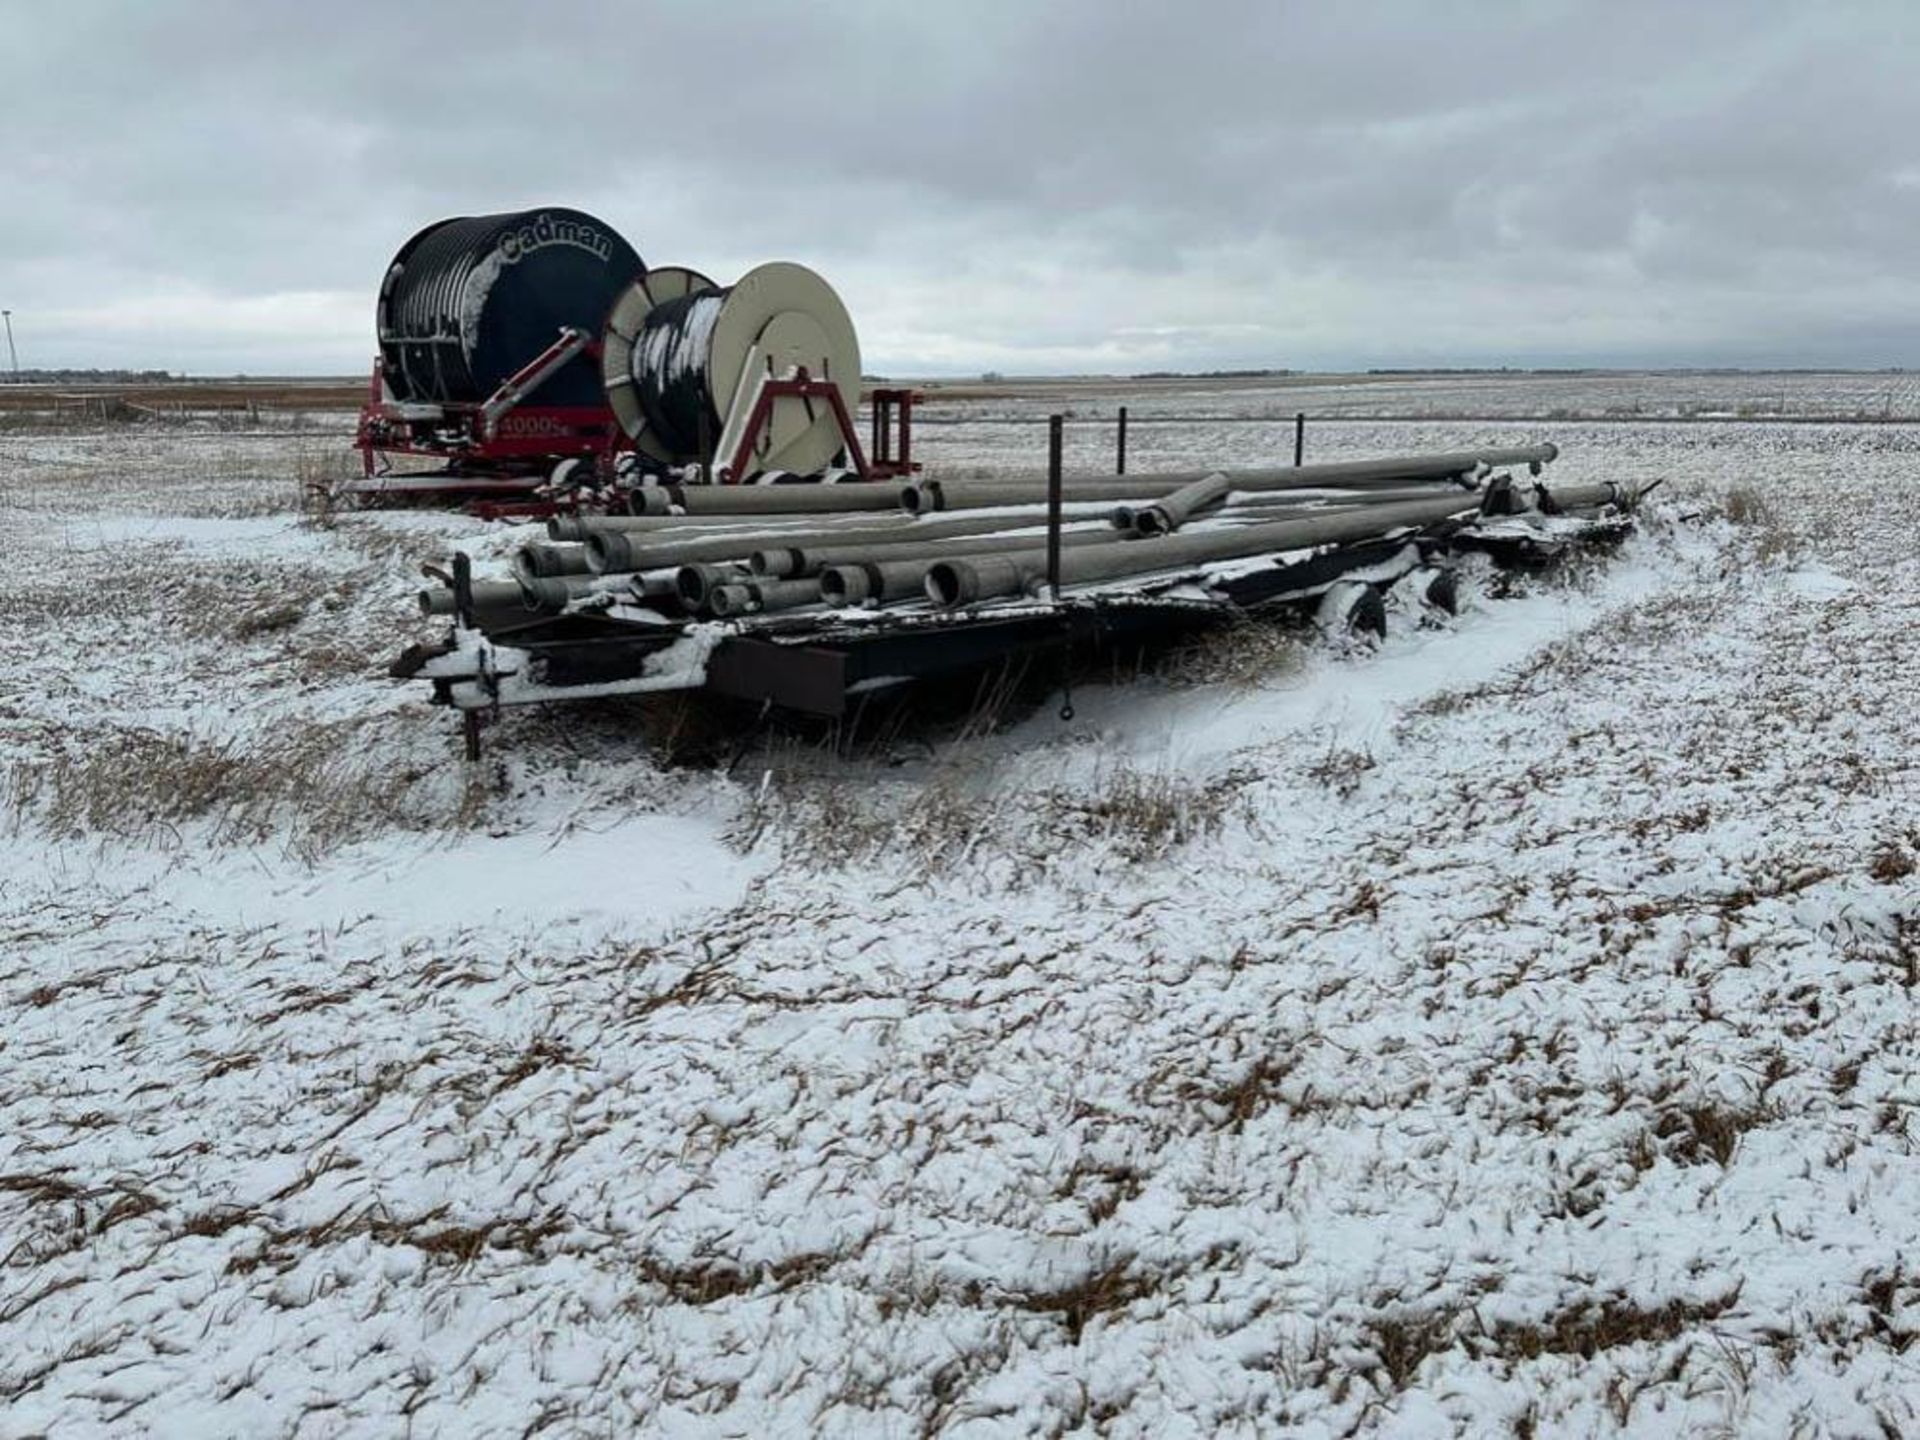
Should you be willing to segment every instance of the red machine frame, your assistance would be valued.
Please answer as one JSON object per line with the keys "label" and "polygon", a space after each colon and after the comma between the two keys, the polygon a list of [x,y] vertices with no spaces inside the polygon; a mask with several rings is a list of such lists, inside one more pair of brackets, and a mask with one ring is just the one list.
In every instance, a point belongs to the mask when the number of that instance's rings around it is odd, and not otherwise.
{"label": "red machine frame", "polygon": [[[850,466],[861,480],[896,479],[916,473],[922,467],[911,459],[911,411],[917,395],[909,389],[879,387],[871,391],[873,451],[871,457],[861,444],[858,432],[837,384],[812,378],[805,367],[798,367],[790,378],[760,380],[754,402],[729,463],[715,468],[715,482],[735,485],[752,472],[750,468],[759,437],[771,421],[773,402],[782,398],[825,401],[835,419]],[[897,414],[899,449],[896,455],[893,446]]]}
{"label": "red machine frame", "polygon": [[[378,456],[402,455],[445,460],[445,472],[388,477],[379,493],[469,500],[488,517],[549,515],[577,508],[576,502],[535,498],[556,462],[569,458],[587,459],[602,482],[612,481],[614,457],[633,448],[608,406],[543,406],[524,403],[545,379],[578,354],[598,358],[600,343],[571,328],[503,383],[485,401],[413,404],[388,398],[382,359],[374,360],[368,398],[360,411],[355,440],[367,480],[380,474]],[[801,369],[788,379],[763,378],[729,463],[715,468],[717,483],[744,483],[776,399],[791,398],[825,402],[835,420],[850,467],[861,480],[902,478],[922,469],[911,457],[912,409],[921,396],[908,388],[884,387],[870,391],[872,451],[866,450],[838,387]]]}
{"label": "red machine frame", "polygon": [[565,363],[581,353],[597,357],[600,343],[575,330],[564,330],[548,348],[500,384],[486,401],[412,404],[387,398],[383,359],[374,360],[368,400],[361,409],[355,440],[368,478],[377,474],[376,454],[400,454],[445,459],[451,464],[472,464],[489,471],[507,470],[517,462],[542,461],[537,470],[515,470],[537,484],[554,459],[591,456],[598,465],[628,444],[608,406],[546,406],[525,404],[525,398]]}

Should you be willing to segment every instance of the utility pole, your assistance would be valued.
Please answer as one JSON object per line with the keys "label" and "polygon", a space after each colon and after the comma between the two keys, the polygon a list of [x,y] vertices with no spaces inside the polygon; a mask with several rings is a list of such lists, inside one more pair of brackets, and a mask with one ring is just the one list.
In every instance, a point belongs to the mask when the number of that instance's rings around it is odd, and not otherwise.
{"label": "utility pole", "polygon": [[11,309],[0,310],[0,317],[4,318],[11,368],[11,378],[14,383],[18,383],[19,377],[19,367],[11,327]]}

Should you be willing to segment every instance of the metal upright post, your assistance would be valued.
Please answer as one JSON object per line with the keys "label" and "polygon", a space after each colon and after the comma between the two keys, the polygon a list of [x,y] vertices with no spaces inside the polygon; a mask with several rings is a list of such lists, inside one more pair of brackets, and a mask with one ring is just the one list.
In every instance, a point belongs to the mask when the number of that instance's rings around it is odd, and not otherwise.
{"label": "metal upright post", "polygon": [[1050,599],[1058,603],[1060,587],[1060,563],[1063,493],[1063,414],[1053,414],[1049,420],[1049,433],[1047,537],[1047,577]]}
{"label": "metal upright post", "polygon": [[[462,631],[477,629],[473,591],[471,558],[465,550],[457,550],[453,558],[452,577],[453,601],[456,627]],[[481,717],[477,709],[462,709],[461,716],[465,756],[469,763],[477,762],[481,755]]]}
{"label": "metal upright post", "polygon": [[4,317],[11,369],[11,378],[14,383],[19,383],[19,366],[11,326],[11,309],[0,310],[0,317]]}
{"label": "metal upright post", "polygon": [[1055,606],[1062,623],[1060,650],[1062,698],[1059,715],[1062,722],[1070,721],[1074,715],[1072,696],[1072,650],[1073,628],[1069,613],[1060,604],[1061,540],[1063,500],[1063,414],[1053,414],[1049,421],[1048,509],[1047,532],[1047,578],[1049,599]]}
{"label": "metal upright post", "polygon": [[1304,436],[1305,416],[1303,412],[1298,412],[1295,418],[1294,463],[1296,468],[1303,464],[1304,452]]}
{"label": "metal upright post", "polygon": [[1118,414],[1116,473],[1123,476],[1126,472],[1128,419],[1128,408],[1124,405],[1119,407]]}

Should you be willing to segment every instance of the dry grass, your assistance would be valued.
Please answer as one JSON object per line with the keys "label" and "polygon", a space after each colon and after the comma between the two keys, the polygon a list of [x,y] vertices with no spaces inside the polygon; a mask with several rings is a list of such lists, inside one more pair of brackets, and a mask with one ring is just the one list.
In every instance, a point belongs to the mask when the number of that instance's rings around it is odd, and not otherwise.
{"label": "dry grass", "polygon": [[1751,487],[1735,486],[1727,491],[1720,505],[1721,512],[1728,521],[1751,532],[1754,558],[1761,563],[1788,565],[1796,562],[1805,549],[1805,539],[1771,503]]}
{"label": "dry grass", "polygon": [[1165,651],[1156,667],[1159,677],[1180,686],[1218,686],[1250,690],[1297,673],[1303,666],[1308,646],[1298,626],[1278,616],[1242,616],[1225,625],[1207,630]]}
{"label": "dry grass", "polygon": [[[294,1267],[310,1250],[363,1236],[383,1245],[411,1247],[438,1263],[460,1266],[471,1264],[489,1251],[505,1251],[529,1258],[540,1256],[544,1244],[565,1229],[558,1216],[545,1216],[533,1221],[497,1219],[473,1225],[446,1224],[444,1206],[412,1219],[398,1220],[374,1208],[313,1225],[287,1229],[268,1228],[264,1241],[253,1251],[232,1256],[226,1267],[228,1274],[247,1274],[263,1268],[283,1271]],[[228,1210],[195,1215],[182,1226],[181,1235],[198,1236],[220,1233],[250,1221],[249,1215]]]}
{"label": "dry grass", "polygon": [[1116,764],[1086,784],[1045,787],[1016,797],[996,792],[975,774],[966,750],[956,747],[923,782],[876,786],[828,760],[821,750],[789,745],[785,762],[768,766],[729,830],[730,843],[744,852],[773,837],[790,853],[824,865],[852,864],[883,853],[949,862],[966,857],[990,834],[996,854],[1047,855],[1069,841],[1105,844],[1126,863],[1145,863],[1218,832],[1243,805],[1240,792],[1247,778],[1239,773],[1196,784],[1175,773]]}
{"label": "dry grass", "polygon": [[1147,771],[1121,763],[1084,788],[1063,785],[1044,792],[1040,798],[1044,828],[1054,838],[1082,837],[1108,843],[1127,861],[1138,863],[1156,859],[1195,841],[1217,835],[1236,811],[1245,807],[1241,792],[1247,777],[1236,773],[1198,784],[1168,770]]}
{"label": "dry grass", "polygon": [[1527,1361],[1554,1354],[1590,1359],[1606,1351],[1630,1345],[1665,1343],[1726,1313],[1737,1302],[1737,1292],[1711,1301],[1692,1302],[1675,1299],[1659,1306],[1645,1306],[1620,1298],[1581,1302],[1532,1325],[1498,1324],[1487,1336],[1502,1357],[1512,1361]]}
{"label": "dry grass", "polygon": [[1133,1256],[1124,1256],[1098,1267],[1080,1279],[1021,1292],[1010,1298],[1013,1308],[1054,1317],[1064,1326],[1068,1343],[1078,1345],[1088,1324],[1096,1318],[1119,1313],[1156,1290],[1155,1278],[1136,1269]]}
{"label": "dry grass", "polygon": [[479,822],[490,797],[484,778],[448,758],[424,767],[387,760],[392,740],[375,740],[373,722],[356,720],[308,725],[302,730],[243,740],[135,730],[86,737],[43,761],[15,764],[0,779],[0,801],[17,827],[27,823],[56,838],[108,835],[142,842],[166,838],[188,825],[205,826],[204,839],[213,844],[254,844],[283,835],[291,852],[310,861],[341,845],[391,827],[413,831],[469,828]]}
{"label": "dry grass", "polygon": [[210,400],[190,393],[166,397],[153,392],[70,395],[31,391],[22,397],[29,404],[0,405],[0,434],[65,434],[134,429],[211,431],[217,433],[294,432],[333,427],[337,422],[331,417],[248,398]]}
{"label": "dry grass", "polygon": [[1731,1162],[1742,1135],[1780,1119],[1778,1110],[1771,1105],[1725,1106],[1708,1101],[1666,1108],[1656,1119],[1652,1133],[1670,1159],[1682,1165],[1713,1163],[1724,1169]]}
{"label": "dry grass", "polygon": [[349,506],[345,488],[362,473],[357,453],[343,445],[303,445],[293,458],[292,471],[296,486],[301,523],[311,528],[332,530],[339,511]]}
{"label": "dry grass", "polygon": [[[919,788],[878,788],[860,783],[852,774],[829,774],[804,761],[768,766],[728,831],[729,843],[744,853],[773,838],[789,853],[826,866],[853,864],[885,852],[931,858],[965,854],[988,817],[986,800],[969,793],[955,769],[944,769]],[[788,746],[789,755],[806,755],[804,747]]]}

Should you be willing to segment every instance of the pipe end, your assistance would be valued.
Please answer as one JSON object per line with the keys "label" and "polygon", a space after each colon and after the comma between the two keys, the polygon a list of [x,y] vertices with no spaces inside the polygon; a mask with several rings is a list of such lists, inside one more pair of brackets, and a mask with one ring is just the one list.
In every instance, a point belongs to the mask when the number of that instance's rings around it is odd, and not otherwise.
{"label": "pipe end", "polygon": [[714,587],[708,603],[713,614],[718,617],[727,618],[753,612],[761,608],[751,588],[744,585],[724,584]]}
{"label": "pipe end", "polygon": [[675,593],[686,608],[697,611],[706,609],[710,605],[713,592],[723,580],[711,566],[691,564],[679,567],[674,576]]}
{"label": "pipe end", "polygon": [[1133,528],[1135,535],[1141,538],[1149,538],[1170,533],[1174,528],[1169,515],[1163,507],[1156,505],[1136,511],[1133,518]]}
{"label": "pipe end", "polygon": [[970,603],[977,599],[980,591],[978,573],[970,563],[963,561],[941,561],[930,567],[924,581],[925,592],[930,602],[941,608],[951,608]]}
{"label": "pipe end", "polygon": [[585,539],[587,564],[594,573],[614,573],[635,568],[629,561],[630,555],[629,544],[625,535],[617,532],[596,531]]}
{"label": "pipe end", "polygon": [[799,573],[800,555],[797,549],[790,547],[755,551],[749,558],[750,569],[757,575],[781,579],[793,577]]}
{"label": "pipe end", "polygon": [[823,570],[820,577],[821,598],[827,603],[839,606],[861,604],[868,600],[876,588],[874,578],[864,565],[841,565]]}

